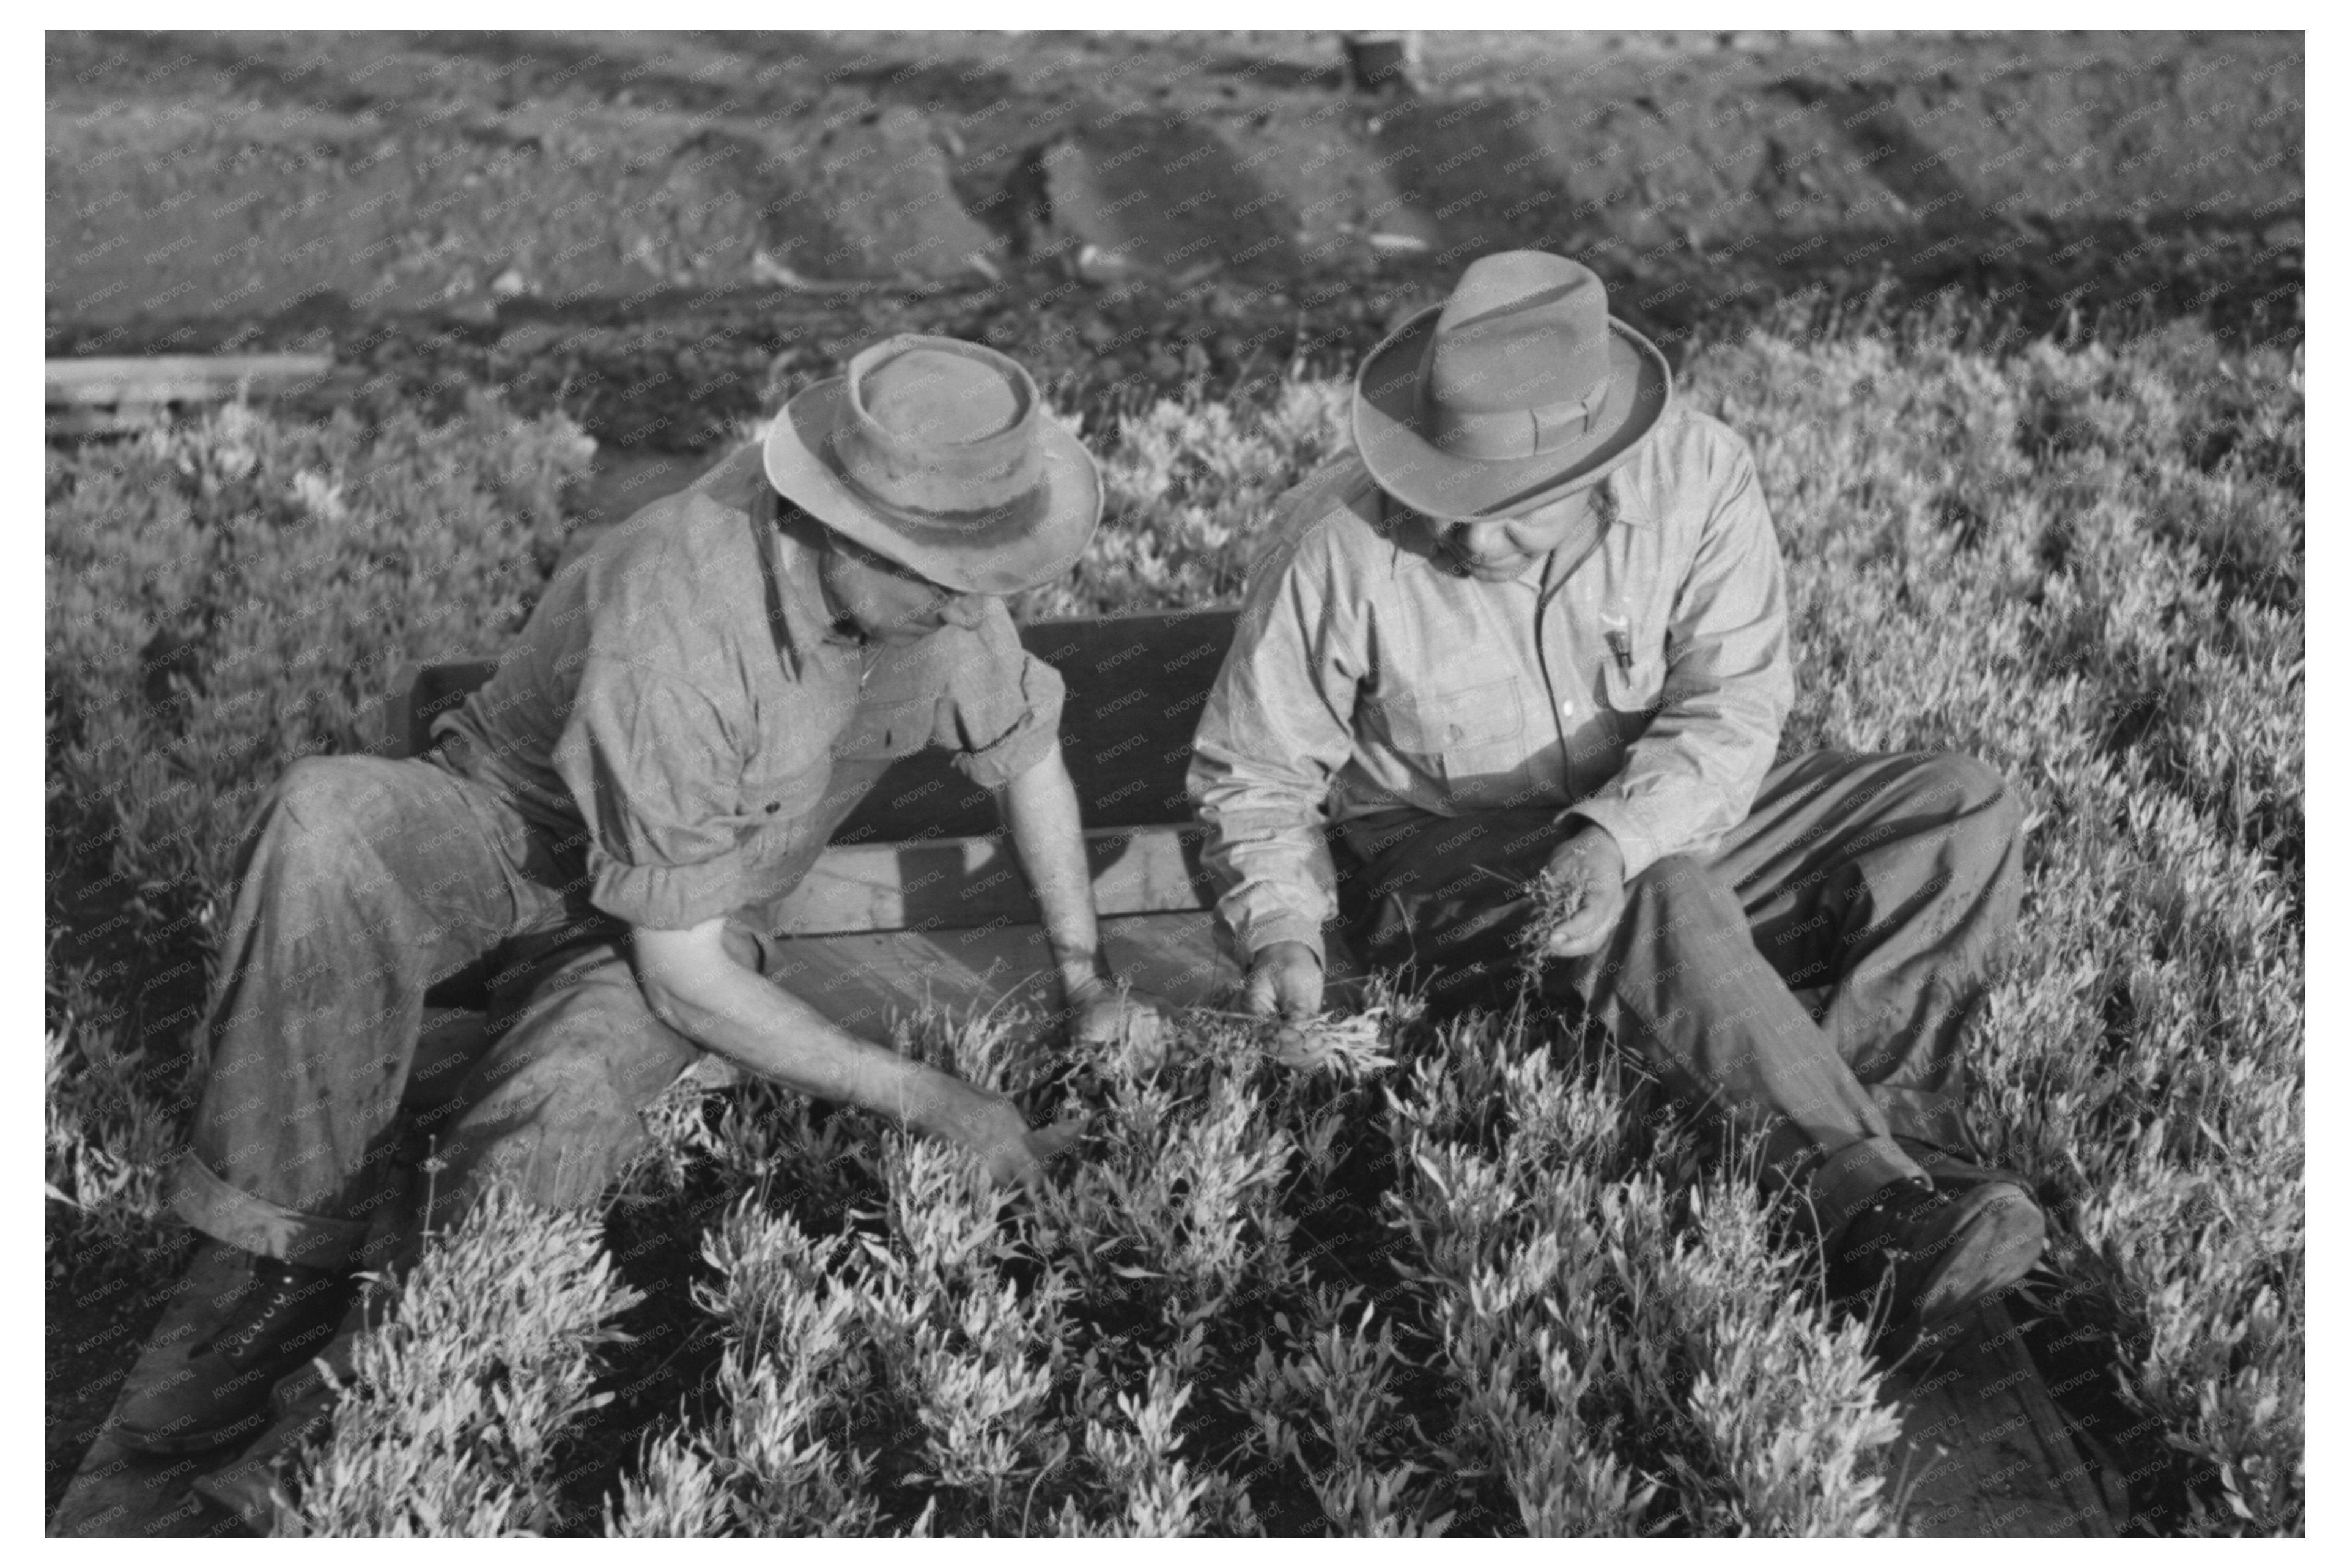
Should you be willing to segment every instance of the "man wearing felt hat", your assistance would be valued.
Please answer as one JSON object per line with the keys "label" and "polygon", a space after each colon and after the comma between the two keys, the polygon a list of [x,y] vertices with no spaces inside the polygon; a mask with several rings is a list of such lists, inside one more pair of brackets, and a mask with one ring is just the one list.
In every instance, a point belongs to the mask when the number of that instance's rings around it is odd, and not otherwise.
{"label": "man wearing felt hat", "polygon": [[[1278,502],[1229,654],[1203,714],[1190,778],[1225,930],[1248,968],[1251,1007],[1300,1018],[1320,1008],[1330,955],[1413,971],[1438,1006],[1510,999],[1526,940],[1541,952],[1540,993],[1598,1021],[1680,1096],[1740,1130],[1774,1183],[1798,1187],[1820,1223],[1834,1292],[1881,1311],[1895,1342],[1954,1317],[2029,1270],[2044,1241],[2043,1220],[2019,1180],[1969,1164],[1960,1042],[2020,901],[2020,808],[1995,771],[1963,754],[1814,753],[1773,764],[1793,689],[1781,556],[1751,454],[1731,430],[1674,400],[1670,369],[1645,337],[1608,315],[1601,280],[1573,260],[1521,251],[1476,261],[1447,301],[1404,324],[1361,367],[1353,408],[1354,449]],[[1542,932],[1534,889],[1545,874],[1574,912]]]}
{"label": "man wearing felt hat", "polygon": [[[896,336],[791,401],[764,441],[728,456],[685,491],[651,504],[556,576],[491,680],[437,724],[426,757],[304,759],[278,781],[247,842],[209,1022],[212,1066],[172,1202],[212,1247],[250,1257],[251,1281],[230,1311],[189,1343],[186,1369],[123,1411],[126,1439],[157,1452],[203,1452],[266,1425],[271,1386],[312,1358],[343,1315],[352,1270],[399,1259],[424,1222],[445,1227],[494,1179],[549,1205],[588,1204],[645,1140],[639,1112],[705,1054],[800,1092],[870,1110],[970,1151],[993,1180],[1026,1180],[1077,1136],[1074,1125],[1033,1131],[1009,1100],[844,1031],[761,973],[776,955],[763,930],[729,919],[772,904],[805,877],[839,823],[891,760],[935,745],[999,796],[1081,1037],[1158,1027],[1152,1003],[1114,986],[1098,940],[1076,798],[1059,754],[1060,678],[1024,650],[999,596],[1045,581],[1073,566],[1097,525],[1102,489],[1091,458],[1050,419],[1027,372],[994,350],[950,339]],[[453,975],[487,970],[493,1023],[486,1046],[446,1066],[455,1090],[433,1095],[433,1177],[399,1199],[391,1166],[428,991]],[[279,1387],[280,1428],[317,1392],[307,1376]]]}

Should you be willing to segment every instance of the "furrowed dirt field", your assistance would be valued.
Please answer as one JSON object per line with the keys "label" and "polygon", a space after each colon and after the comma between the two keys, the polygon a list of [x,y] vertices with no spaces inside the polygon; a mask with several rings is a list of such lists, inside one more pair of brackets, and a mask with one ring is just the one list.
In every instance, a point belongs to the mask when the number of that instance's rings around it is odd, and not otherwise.
{"label": "furrowed dirt field", "polygon": [[[2297,1533],[2303,1519],[2303,59],[2299,36],[1427,35],[1418,99],[1349,92],[1330,36],[48,36],[47,317],[51,355],[308,348],[338,369],[281,401],[48,451],[48,1497],[54,1504],[179,1258],[158,1199],[195,1083],[189,1048],[243,813],[290,758],[326,746],[401,660],[497,648],[567,546],[686,476],[879,331],[900,326],[983,338],[1024,358],[1106,464],[1111,514],[1082,570],[1019,607],[1029,617],[1230,603],[1269,500],[1344,442],[1343,376],[1388,324],[1488,250],[1536,244],[1585,255],[1675,358],[1686,394],[1750,438],[1790,562],[1800,694],[1783,749],[1957,747],[1993,762],[2030,804],[2024,933],[1983,1030],[1975,1120],[2039,1186],[2057,1228],[2025,1333],[2137,1533]],[[1399,1000],[1369,1033],[1377,1060],[1295,1073],[1228,1022],[1191,1020],[1170,1067],[1088,1060],[1104,1143],[1036,1214],[1003,1221],[950,1160],[868,1123],[758,1089],[664,1106],[660,1150],[597,1219],[490,1213],[413,1283],[405,1314],[433,1343],[389,1336],[286,1532],[1852,1532],[1909,1530],[1866,1360],[1813,1305],[1805,1263],[1744,1186],[1712,1175],[1613,1064],[1521,1020],[1432,1032]],[[927,1018],[900,1043],[1057,1112],[1033,1027]],[[498,1379],[528,1418],[451,1415],[445,1391]]]}
{"label": "furrowed dirt field", "polygon": [[1402,307],[1440,294],[1471,256],[1520,244],[1576,253],[1607,275],[1619,311],[1674,349],[1794,293],[1832,302],[1960,290],[2037,331],[2193,313],[2262,338],[2296,327],[2301,260],[2303,63],[2298,36],[1427,35],[1419,99],[1348,93],[1330,35],[230,36],[52,35],[49,39],[46,311],[52,354],[332,346],[348,368],[319,391],[321,406],[452,395],[458,385],[500,384],[527,409],[558,401],[609,450],[695,451],[885,323],[1014,343],[1076,397],[1349,363]]}

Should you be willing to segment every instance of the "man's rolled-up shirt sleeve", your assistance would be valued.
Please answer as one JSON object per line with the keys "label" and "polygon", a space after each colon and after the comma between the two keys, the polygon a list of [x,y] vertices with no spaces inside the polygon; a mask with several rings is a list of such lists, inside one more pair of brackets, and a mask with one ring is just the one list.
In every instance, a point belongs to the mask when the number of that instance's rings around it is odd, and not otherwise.
{"label": "man's rolled-up shirt sleeve", "polygon": [[1254,566],[1231,647],[1198,725],[1186,786],[1207,832],[1202,859],[1221,891],[1217,914],[1243,960],[1276,942],[1295,940],[1323,957],[1322,928],[1336,909],[1336,877],[1325,832],[1325,805],[1334,777],[1353,752],[1353,712],[1363,671],[1325,536],[1311,528],[1301,536],[1280,538]]}
{"label": "man's rolled-up shirt sleeve", "polygon": [[585,666],[573,708],[552,753],[552,763],[570,790],[587,826],[590,899],[598,909],[635,927],[681,930],[733,911],[748,897],[737,812],[742,763],[712,704],[687,682],[614,660],[591,658]]}
{"label": "man's rolled-up shirt sleeve", "polygon": [[1607,829],[1622,850],[1627,881],[1665,856],[1710,853],[1745,817],[1774,758],[1779,736],[1794,696],[1783,559],[1752,460],[1741,444],[1711,486],[1709,514],[1691,568],[1677,597],[1668,632],[1668,670],[1659,709],[1613,780],[1562,814],[1562,819],[1585,818]]}
{"label": "man's rolled-up shirt sleeve", "polygon": [[1001,787],[1041,762],[1057,742],[1065,691],[1062,677],[1051,665],[1024,650],[1002,601],[993,601],[984,618],[958,649],[945,694],[940,700],[932,742],[951,750],[954,765],[975,783],[989,788]]}

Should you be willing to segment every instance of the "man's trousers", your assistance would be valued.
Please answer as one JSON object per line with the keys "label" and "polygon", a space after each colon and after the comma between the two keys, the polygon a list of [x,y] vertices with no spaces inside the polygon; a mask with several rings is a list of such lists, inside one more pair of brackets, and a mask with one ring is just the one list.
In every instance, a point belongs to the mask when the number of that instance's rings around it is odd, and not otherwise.
{"label": "man's trousers", "polygon": [[[432,754],[419,759],[318,758],[297,761],[271,790],[244,843],[207,1022],[213,1059],[189,1146],[174,1175],[173,1209],[196,1230],[248,1251],[317,1267],[381,1266],[413,1245],[419,1224],[447,1225],[495,1179],[558,1208],[590,1204],[646,1142],[641,1111],[702,1054],[651,1014],[626,958],[626,929],[586,904],[582,850],[528,821],[502,793]],[[488,1003],[488,1031],[444,1002]],[[835,795],[843,815],[861,791]],[[810,864],[827,835],[813,836]]]}
{"label": "man's trousers", "polygon": [[[1622,918],[1597,953],[1550,963],[1541,983],[1557,1002],[1566,992],[1686,1104],[1719,1115],[1761,1147],[1767,1180],[1808,1183],[1823,1225],[1837,1224],[1888,1181],[1920,1173],[1899,1137],[1972,1156],[1963,1117],[1962,1034],[1981,1006],[1985,975],[2016,921],[2021,888],[2020,808],[1994,769],[1960,753],[1862,755],[1820,752],[1781,764],[1768,774],[1747,818],[1708,854],[1663,857],[1627,882]],[[1340,905],[1346,941],[1366,966],[1409,968],[1436,1007],[1507,1002],[1520,974],[1514,940],[1534,913],[1523,886],[1541,872],[1564,836],[1552,808],[1442,817],[1405,810],[1352,820],[1336,831]]]}

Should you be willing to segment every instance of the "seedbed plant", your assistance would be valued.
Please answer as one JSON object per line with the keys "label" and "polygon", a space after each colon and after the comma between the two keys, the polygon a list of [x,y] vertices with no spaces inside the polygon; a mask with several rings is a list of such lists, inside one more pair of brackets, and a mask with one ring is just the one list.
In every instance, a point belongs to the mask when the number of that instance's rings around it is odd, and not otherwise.
{"label": "seedbed plant", "polygon": [[[1870,1534],[1906,1529],[1882,1382],[1856,1326],[1827,1311],[1793,1199],[1763,1194],[1734,1148],[1674,1115],[1625,1058],[1538,1002],[1443,1020],[1389,987],[1360,1015],[1295,1035],[1209,1009],[1181,1014],[1161,1050],[1066,1047],[1034,1012],[899,1019],[899,1045],[1016,1096],[1035,1122],[1084,1112],[1089,1136],[1036,1197],[988,1191],[948,1152],[765,1086],[679,1090],[653,1115],[654,1147],[594,1221],[500,1210],[468,1221],[395,1306],[372,1382],[287,1492],[285,1530],[666,1534]],[[2297,1534],[2305,1521],[2304,364],[2298,349],[2227,348],[2184,327],[2115,343],[1986,342],[1958,319],[1804,330],[1794,317],[1689,358],[1679,393],[1750,441],[1786,556],[1797,696],[1781,751],[1959,749],[1995,765],[2025,805],[2023,917],[1970,1033],[1970,1116],[1993,1160],[2026,1173],[2052,1216],[2053,1247],[2016,1308],[2030,1335],[2095,1374],[2074,1393],[2127,1411],[2116,1448],[2137,1533]],[[576,431],[477,400],[454,425],[297,426],[239,410],[112,448],[52,452],[48,482],[48,1245],[52,1281],[158,1277],[175,1262],[158,1205],[202,1063],[144,971],[206,969],[244,815],[291,758],[325,748],[401,661],[499,647],[562,545],[562,488],[588,455]],[[1062,410],[1103,457],[1110,513],[1084,566],[1018,605],[1029,618],[1231,603],[1272,498],[1344,449],[1346,384],[1296,380],[1250,404],[1173,397],[1139,411]],[[540,1257],[545,1286],[429,1347],[427,1306]]]}

